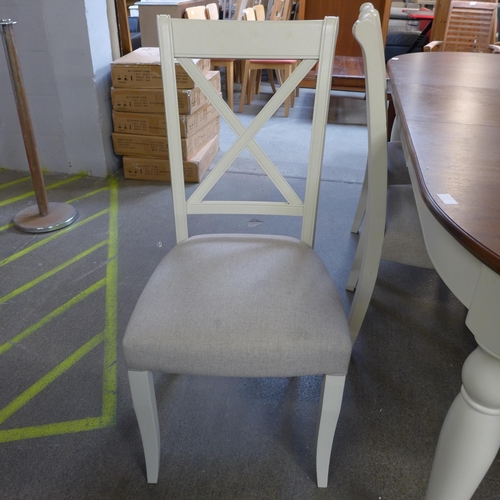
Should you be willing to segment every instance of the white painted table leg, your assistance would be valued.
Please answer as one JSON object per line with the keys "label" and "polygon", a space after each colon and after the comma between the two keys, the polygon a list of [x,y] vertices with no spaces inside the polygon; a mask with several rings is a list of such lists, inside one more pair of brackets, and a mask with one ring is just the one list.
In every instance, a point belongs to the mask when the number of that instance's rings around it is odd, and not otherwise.
{"label": "white painted table leg", "polygon": [[426,500],[466,500],[470,499],[485,475],[494,459],[500,446],[500,360],[479,347],[466,360],[462,373],[463,385],[461,391],[450,408],[442,428],[435,456],[427,492]]}

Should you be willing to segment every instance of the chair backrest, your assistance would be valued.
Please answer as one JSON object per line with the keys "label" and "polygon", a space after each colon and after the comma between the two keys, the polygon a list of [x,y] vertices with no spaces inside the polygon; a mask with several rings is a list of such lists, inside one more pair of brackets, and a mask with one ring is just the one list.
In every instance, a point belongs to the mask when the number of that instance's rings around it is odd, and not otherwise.
{"label": "chair backrest", "polygon": [[215,3],[211,3],[206,6],[206,18],[212,20],[219,20],[219,9],[217,4]]}
{"label": "chair backrest", "polygon": [[190,7],[186,8],[185,13],[186,18],[189,19],[207,19],[206,14],[206,10],[205,6],[197,6],[193,7]]}
{"label": "chair backrest", "polygon": [[[379,232],[385,226],[386,214],[387,177],[387,79],[385,61],[383,36],[379,14],[370,3],[365,3],[360,8],[360,14],[352,29],[353,35],[361,47],[365,71],[365,78],[368,136],[368,160],[367,164],[368,180],[367,220],[363,232],[368,239],[370,231]],[[382,228],[375,225],[382,224]]]}
{"label": "chair backrest", "polygon": [[[330,94],[333,61],[338,28],[338,18],[326,18],[321,21],[284,21],[277,23],[228,21],[217,23],[201,23],[189,20],[173,19],[168,16],[158,16],[158,27],[167,129],[173,200],[177,241],[181,242],[188,237],[187,214],[264,214],[302,217],[302,241],[312,246],[314,241],[317,206]],[[186,201],[183,171],[183,161],[175,65],[177,61],[186,71],[217,110],[238,138],[190,196]],[[315,64],[318,64],[318,75],[309,143],[308,170],[304,200],[300,198],[255,140],[255,136]],[[280,87],[246,129],[218,92],[193,62],[192,58],[275,59],[297,59],[302,60],[293,73]],[[282,195],[284,201],[220,201],[206,200],[207,195],[233,162],[246,147]]]}
{"label": "chair backrest", "polygon": [[243,10],[243,14],[242,19],[245,20],[251,21],[255,21],[256,19],[255,11],[253,7],[251,7]]}
{"label": "chair backrest", "polygon": [[458,1],[453,0],[450,5],[445,33],[443,40],[443,51],[468,52],[490,52],[489,48],[494,30],[498,5],[492,2]]}
{"label": "chair backrest", "polygon": [[264,6],[262,4],[258,4],[254,6],[256,20],[260,21],[264,21],[266,19],[266,15]]}

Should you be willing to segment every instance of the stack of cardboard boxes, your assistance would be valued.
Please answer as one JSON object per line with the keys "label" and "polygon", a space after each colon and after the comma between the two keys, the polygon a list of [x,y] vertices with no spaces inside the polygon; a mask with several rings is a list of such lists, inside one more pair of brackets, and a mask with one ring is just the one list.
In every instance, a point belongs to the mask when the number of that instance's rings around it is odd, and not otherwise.
{"label": "stack of cardboard boxes", "polygon": [[[114,133],[112,134],[115,153],[123,156],[124,176],[130,179],[169,181],[170,177],[164,103],[159,52],[159,48],[140,48],[135,51],[113,62],[111,68],[113,87],[111,91],[113,110]],[[180,65],[176,65],[176,71],[184,164],[184,176],[186,182],[199,182],[211,164],[219,149],[219,134],[220,126],[218,113]],[[200,59],[195,62],[217,91],[220,92],[220,75],[218,71],[210,71],[210,60]]]}

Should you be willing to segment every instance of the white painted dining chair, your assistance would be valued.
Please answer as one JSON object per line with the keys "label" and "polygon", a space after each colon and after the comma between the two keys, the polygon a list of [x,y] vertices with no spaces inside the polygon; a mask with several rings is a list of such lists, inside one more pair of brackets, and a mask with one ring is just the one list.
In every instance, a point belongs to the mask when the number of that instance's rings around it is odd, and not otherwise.
{"label": "white painted dining chair", "polygon": [[[345,378],[350,360],[351,344],[346,316],[339,294],[327,269],[313,249],[316,215],[331,84],[332,66],[338,29],[338,18],[327,18],[323,21],[263,22],[199,22],[159,16],[158,25],[175,224],[177,243],[157,266],[135,306],[123,340],[132,397],[144,448],[148,483],[157,483],[159,473],[160,433],[152,372],[234,377],[288,377],[321,374],[323,379],[317,440],[316,465],[318,486],[326,488],[333,439],[341,406]],[[237,137],[234,143],[187,200],[185,191],[175,72],[175,60],[181,64],[222,116]],[[299,58],[302,62],[246,129],[193,62],[191,58]],[[256,135],[284,100],[317,63],[318,76],[310,134],[310,148],[303,201],[256,142]],[[192,214],[233,214],[295,216],[302,220],[301,238],[264,234],[212,234],[188,236],[188,217]],[[238,201],[205,199],[209,193],[237,157],[246,147],[282,194],[284,201]]]}
{"label": "white painted dining chair", "polygon": [[381,259],[432,269],[432,264],[427,253],[411,185],[407,184],[388,184],[387,101],[387,84],[383,41],[379,15],[370,2],[361,5],[359,17],[353,27],[353,33],[362,50],[365,69],[368,136],[368,156],[366,174],[367,191],[366,210],[363,227],[346,288],[355,292],[349,315],[351,339],[355,341],[365,317],[374,289]]}

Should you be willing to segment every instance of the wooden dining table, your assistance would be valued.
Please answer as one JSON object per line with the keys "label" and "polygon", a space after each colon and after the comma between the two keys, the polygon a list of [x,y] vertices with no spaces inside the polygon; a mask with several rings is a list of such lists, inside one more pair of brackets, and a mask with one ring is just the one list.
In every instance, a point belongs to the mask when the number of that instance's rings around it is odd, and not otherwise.
{"label": "wooden dining table", "polygon": [[458,500],[471,498],[495,458],[500,446],[500,56],[482,53],[439,52],[406,54],[389,60],[388,69],[397,116],[395,133],[402,141],[428,253],[440,277],[467,309],[466,323],[479,345],[468,357],[462,369],[462,386],[445,419],[438,441],[426,496],[427,500]]}

